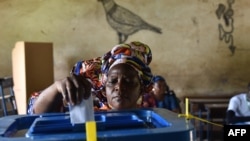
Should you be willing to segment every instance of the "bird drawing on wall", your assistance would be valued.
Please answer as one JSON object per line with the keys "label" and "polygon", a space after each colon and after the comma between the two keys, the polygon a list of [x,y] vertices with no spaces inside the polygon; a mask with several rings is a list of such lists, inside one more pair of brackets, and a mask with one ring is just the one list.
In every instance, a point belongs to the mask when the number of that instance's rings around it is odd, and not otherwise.
{"label": "bird drawing on wall", "polygon": [[125,8],[119,5],[113,0],[99,0],[97,1],[102,2],[106,15],[106,17],[107,21],[112,28],[117,32],[119,40],[119,43],[123,43],[128,39],[128,35],[129,36],[140,30],[150,30],[160,34],[162,33],[160,28],[157,27],[148,23],[145,21],[139,16]]}

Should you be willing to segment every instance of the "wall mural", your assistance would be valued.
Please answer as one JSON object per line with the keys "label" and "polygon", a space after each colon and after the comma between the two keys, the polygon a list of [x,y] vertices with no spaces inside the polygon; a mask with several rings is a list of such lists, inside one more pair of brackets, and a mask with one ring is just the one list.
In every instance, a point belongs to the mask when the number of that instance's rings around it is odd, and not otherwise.
{"label": "wall mural", "polygon": [[119,43],[123,43],[127,40],[129,36],[135,33],[140,30],[150,30],[157,33],[161,34],[162,33],[160,28],[148,23],[141,18],[140,16],[121,6],[114,2],[116,1],[112,0],[98,0],[100,3],[101,1],[105,11],[107,21],[110,26],[116,31],[119,39]]}
{"label": "wall mural", "polygon": [[223,22],[223,24],[218,24],[219,35],[219,39],[225,41],[225,43],[229,43],[229,45],[228,47],[232,54],[233,55],[234,55],[236,47],[234,44],[233,32],[234,30],[234,24],[233,26],[234,21],[233,16],[234,12],[232,8],[232,4],[234,3],[234,0],[227,0],[228,7],[226,10],[226,6],[223,4],[219,4],[217,9],[216,12],[217,18]]}

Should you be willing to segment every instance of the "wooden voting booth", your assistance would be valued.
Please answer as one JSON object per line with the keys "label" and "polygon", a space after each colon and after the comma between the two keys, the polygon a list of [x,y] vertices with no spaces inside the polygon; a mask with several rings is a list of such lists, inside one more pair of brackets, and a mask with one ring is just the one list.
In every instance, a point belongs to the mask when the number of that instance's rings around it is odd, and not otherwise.
{"label": "wooden voting booth", "polygon": [[33,92],[42,90],[54,82],[53,56],[53,44],[51,43],[35,42],[30,42],[20,41],[15,44],[15,46],[12,51],[12,66],[14,86],[14,91],[17,104],[18,115],[19,114],[27,114],[27,111],[28,101],[30,97]]}

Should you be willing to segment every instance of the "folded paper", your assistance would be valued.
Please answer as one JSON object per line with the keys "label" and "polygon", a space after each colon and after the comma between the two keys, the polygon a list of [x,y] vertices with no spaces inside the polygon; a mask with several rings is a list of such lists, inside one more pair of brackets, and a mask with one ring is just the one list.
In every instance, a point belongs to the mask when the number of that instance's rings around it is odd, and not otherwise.
{"label": "folded paper", "polygon": [[94,118],[93,100],[92,96],[91,95],[88,99],[83,99],[81,103],[77,105],[72,106],[72,105],[69,106],[70,112],[70,119],[72,124],[83,123],[87,122],[88,121],[95,121]]}

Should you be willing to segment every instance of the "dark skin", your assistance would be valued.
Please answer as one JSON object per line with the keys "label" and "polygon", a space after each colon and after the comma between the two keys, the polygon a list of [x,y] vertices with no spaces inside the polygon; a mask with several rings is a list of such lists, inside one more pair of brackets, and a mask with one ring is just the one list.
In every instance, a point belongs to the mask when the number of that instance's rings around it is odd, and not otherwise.
{"label": "dark skin", "polygon": [[72,75],[69,77],[67,77],[61,80],[56,81],[51,85],[49,87],[42,91],[40,95],[34,104],[34,113],[38,113],[36,114],[43,113],[56,112],[60,112],[62,106],[67,106],[68,103],[74,105],[76,105],[80,103],[83,98],[87,99],[90,95],[91,88],[91,84],[86,79],[81,76]]}
{"label": "dark skin", "polygon": [[167,89],[166,84],[165,82],[160,80],[160,81],[155,82],[153,86],[153,91],[154,97],[155,97],[157,101],[162,101],[164,99],[164,95],[166,90]]}
{"label": "dark skin", "polygon": [[[168,89],[168,88],[165,81],[161,80],[158,81],[154,83],[152,92],[154,96],[157,101],[161,101],[164,100],[165,94],[165,93]],[[172,111],[177,113],[181,113],[181,110],[178,108],[174,108],[176,109],[172,109]]]}
{"label": "dark skin", "polygon": [[[43,91],[41,93],[34,105],[34,113],[38,114],[41,113],[56,112],[60,112],[63,105],[65,106],[68,104],[76,105],[80,103],[83,98],[86,99],[90,96],[91,90],[91,86],[90,82],[81,76],[73,75],[66,78],[55,82],[50,86]],[[136,108],[136,103],[138,99],[143,92],[142,86],[139,78],[137,72],[130,66],[126,64],[117,64],[110,69],[107,80],[106,84],[105,89],[106,90],[104,94],[107,98],[109,106],[113,109],[127,109]]]}
{"label": "dark skin", "polygon": [[137,107],[136,103],[139,98],[142,94],[143,91],[141,85],[140,80],[136,71],[130,66],[126,64],[118,64],[111,69],[108,74],[108,78],[106,84],[106,95],[109,106],[113,109],[119,110],[122,109],[130,109],[135,108]]}

